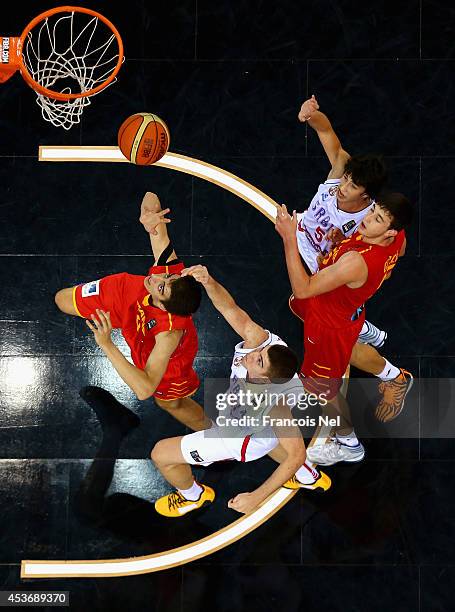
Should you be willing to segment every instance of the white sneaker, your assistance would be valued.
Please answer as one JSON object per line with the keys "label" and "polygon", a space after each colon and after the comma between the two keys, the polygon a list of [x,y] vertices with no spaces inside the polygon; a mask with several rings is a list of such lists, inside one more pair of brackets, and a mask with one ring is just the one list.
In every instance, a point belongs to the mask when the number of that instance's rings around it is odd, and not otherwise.
{"label": "white sneaker", "polygon": [[349,462],[358,462],[364,459],[365,453],[365,449],[361,443],[355,446],[348,446],[339,442],[337,438],[331,438],[330,441],[324,444],[312,446],[307,449],[307,459],[316,464],[328,466],[342,461]]}
{"label": "white sneaker", "polygon": [[378,328],[368,321],[365,321],[365,325],[367,329],[365,332],[359,334],[358,341],[364,344],[368,344],[374,347],[379,348],[383,346],[387,338],[387,332]]}

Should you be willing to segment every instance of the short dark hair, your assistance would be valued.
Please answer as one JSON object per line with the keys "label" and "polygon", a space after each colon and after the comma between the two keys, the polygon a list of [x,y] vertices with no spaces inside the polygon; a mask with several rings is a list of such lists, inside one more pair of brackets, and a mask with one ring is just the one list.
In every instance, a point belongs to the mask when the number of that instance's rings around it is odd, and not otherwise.
{"label": "short dark hair", "polygon": [[378,195],[377,205],[391,216],[390,228],[399,231],[407,227],[411,224],[413,215],[413,207],[409,199],[401,193],[385,191]]}
{"label": "short dark hair", "polygon": [[298,370],[299,363],[296,355],[289,347],[277,344],[270,347],[267,353],[270,364],[267,374],[267,377],[273,382],[286,382],[292,379]]}
{"label": "short dark hair", "polygon": [[352,180],[356,185],[364,187],[366,192],[371,198],[375,199],[379,192],[383,189],[387,179],[387,169],[383,157],[376,154],[366,154],[364,155],[357,155],[350,158],[347,162],[345,166],[344,172],[352,177]]}
{"label": "short dark hair", "polygon": [[170,297],[166,300],[161,300],[161,302],[169,313],[182,316],[189,316],[198,310],[201,300],[201,285],[191,276],[184,276],[173,280],[170,284]]}

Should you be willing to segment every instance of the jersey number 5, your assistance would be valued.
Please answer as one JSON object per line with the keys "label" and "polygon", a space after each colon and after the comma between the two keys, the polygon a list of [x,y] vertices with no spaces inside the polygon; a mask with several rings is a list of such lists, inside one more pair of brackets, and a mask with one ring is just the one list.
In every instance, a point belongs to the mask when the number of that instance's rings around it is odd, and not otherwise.
{"label": "jersey number 5", "polygon": [[323,239],[325,234],[324,230],[319,226],[315,231],[315,235],[318,242],[322,242]]}

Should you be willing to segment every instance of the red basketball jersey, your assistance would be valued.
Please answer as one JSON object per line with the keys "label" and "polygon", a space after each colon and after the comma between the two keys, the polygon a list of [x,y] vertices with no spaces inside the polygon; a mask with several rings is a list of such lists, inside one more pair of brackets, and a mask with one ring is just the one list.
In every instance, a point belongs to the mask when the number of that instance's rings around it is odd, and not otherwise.
{"label": "red basketball jersey", "polygon": [[346,322],[351,321],[356,312],[380,287],[396,264],[405,238],[405,231],[400,231],[390,245],[384,246],[368,244],[363,241],[361,235],[357,232],[334,248],[324,259],[319,268],[324,269],[339,260],[342,255],[350,251],[356,251],[363,257],[368,268],[368,276],[364,285],[358,288],[350,288],[345,284],[329,292],[311,298],[311,309],[316,312],[318,317],[330,326],[335,328],[344,326]]}
{"label": "red basketball jersey", "polygon": [[[191,316],[185,317],[171,314],[156,307],[149,302],[150,296],[144,285],[145,276],[122,273],[108,276],[83,286],[76,287],[75,304],[80,315],[86,317],[95,312],[95,308],[101,308],[110,312],[112,326],[120,329],[131,351],[132,360],[138,368],[143,370],[156,342],[155,337],[159,332],[174,330],[184,330],[181,341],[171,357],[170,365],[175,361],[180,363],[180,369],[191,371],[198,347],[197,333]],[[162,273],[179,274],[184,268],[182,262],[171,266],[152,266],[149,270],[149,274],[158,274]],[[187,375],[182,370],[182,376]]]}
{"label": "red basketball jersey", "polygon": [[[144,369],[148,358],[156,343],[155,337],[159,332],[175,330],[183,330],[183,336],[171,359],[179,360],[186,357],[190,369],[198,348],[197,333],[192,318],[174,315],[160,309],[149,303],[150,295],[145,288],[143,276],[136,277],[132,275],[126,275],[133,278],[125,279],[123,299],[123,306],[125,314],[122,333],[130,348],[133,361],[138,368]],[[180,263],[172,266],[153,266],[148,273],[158,274],[162,273],[177,274],[183,270],[184,265]]]}

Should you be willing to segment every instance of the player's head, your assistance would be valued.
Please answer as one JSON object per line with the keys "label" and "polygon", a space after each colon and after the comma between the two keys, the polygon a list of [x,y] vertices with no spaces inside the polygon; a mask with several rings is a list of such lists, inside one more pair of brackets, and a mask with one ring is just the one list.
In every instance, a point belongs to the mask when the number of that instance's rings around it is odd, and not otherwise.
{"label": "player's head", "polygon": [[183,316],[188,316],[196,312],[200,304],[201,298],[201,286],[193,277],[189,276],[182,277],[177,274],[152,274],[145,279],[144,283],[146,288],[152,297],[154,305],[172,314]]}
{"label": "player's head", "polygon": [[400,193],[392,192],[384,192],[378,196],[378,201],[372,207],[363,220],[359,227],[359,233],[366,238],[371,239],[390,238],[395,236],[399,231],[408,227],[412,221],[413,209],[412,205],[409,199]]}
{"label": "player's head", "polygon": [[272,345],[251,352],[246,355],[243,362],[247,370],[250,379],[262,379],[281,383],[289,381],[295,375],[298,370],[299,363],[296,355],[289,347],[282,345]]}
{"label": "player's head", "polygon": [[338,198],[341,204],[345,204],[364,200],[366,205],[370,199],[375,199],[378,194],[383,188],[387,179],[387,170],[382,157],[375,154],[368,154],[353,156],[347,161],[338,191]]}

